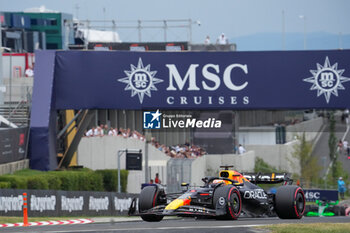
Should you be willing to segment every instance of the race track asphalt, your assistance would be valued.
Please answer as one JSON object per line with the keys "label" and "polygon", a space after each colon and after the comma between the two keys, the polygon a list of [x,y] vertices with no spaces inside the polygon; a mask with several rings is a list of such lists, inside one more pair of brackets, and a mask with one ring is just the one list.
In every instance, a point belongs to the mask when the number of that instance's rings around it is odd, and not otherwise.
{"label": "race track asphalt", "polygon": [[11,232],[50,233],[118,233],[122,232],[133,233],[159,233],[163,232],[170,233],[183,233],[187,232],[196,233],[209,233],[218,232],[222,233],[235,232],[245,233],[260,232],[265,232],[267,231],[254,228],[254,226],[287,223],[318,223],[322,222],[339,223],[350,223],[350,217],[305,217],[300,220],[284,220],[277,218],[241,218],[235,221],[200,220],[196,220],[192,218],[184,218],[164,220],[156,223],[145,222],[138,220],[126,222],[108,223],[100,223],[79,225],[48,226],[5,228],[1,229],[2,233]]}

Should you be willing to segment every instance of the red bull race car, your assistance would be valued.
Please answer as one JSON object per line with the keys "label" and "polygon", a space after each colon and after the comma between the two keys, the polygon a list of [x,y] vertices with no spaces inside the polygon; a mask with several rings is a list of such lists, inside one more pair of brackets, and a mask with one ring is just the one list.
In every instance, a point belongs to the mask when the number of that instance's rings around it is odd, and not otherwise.
{"label": "red bull race car", "polygon": [[[139,215],[144,221],[153,222],[161,221],[164,216],[180,216],[207,217],[219,219],[223,219],[236,220],[243,213],[255,216],[274,213],[280,218],[285,219],[298,219],[302,218],[305,208],[305,197],[303,189],[297,185],[292,185],[293,181],[285,174],[271,173],[273,174],[250,173],[242,174],[233,170],[229,170],[230,166],[226,166],[220,172],[218,177],[207,177],[203,178],[204,185],[197,188],[189,188],[189,184],[181,184],[186,189],[180,193],[166,193],[164,189],[161,185],[148,186],[142,189],[138,202],[138,214],[137,211],[137,200],[134,199],[129,210],[129,215]],[[261,188],[256,184],[276,184],[281,183],[283,184],[277,188],[275,193],[268,193]]]}

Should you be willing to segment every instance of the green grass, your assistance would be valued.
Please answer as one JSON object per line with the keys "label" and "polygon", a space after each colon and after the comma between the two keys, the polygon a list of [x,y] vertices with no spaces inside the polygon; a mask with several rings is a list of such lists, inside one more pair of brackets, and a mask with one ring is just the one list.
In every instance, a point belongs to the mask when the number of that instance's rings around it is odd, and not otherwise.
{"label": "green grass", "polygon": [[306,233],[350,233],[350,223],[313,223],[311,224],[281,224],[258,227],[256,227],[265,230],[269,230],[273,233],[301,233],[299,232]]}
{"label": "green grass", "polygon": [[23,176],[30,176],[42,174],[43,172],[38,170],[26,169],[22,169],[24,170],[19,170],[15,172],[14,171],[14,175]]}

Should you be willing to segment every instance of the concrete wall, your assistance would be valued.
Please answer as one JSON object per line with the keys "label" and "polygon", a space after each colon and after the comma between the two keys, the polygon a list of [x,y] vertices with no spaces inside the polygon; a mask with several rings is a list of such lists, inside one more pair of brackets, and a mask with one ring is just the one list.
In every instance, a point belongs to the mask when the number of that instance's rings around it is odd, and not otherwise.
{"label": "concrete wall", "polygon": [[321,116],[317,118],[313,119],[299,123],[294,125],[290,125],[286,127],[286,141],[288,142],[292,141],[296,138],[294,137],[299,137],[299,139],[302,135],[304,131],[305,132],[306,140],[310,141],[314,140],[322,128],[324,124],[324,120]]}
{"label": "concrete wall", "polygon": [[[145,142],[132,138],[125,138],[118,136],[105,136],[103,137],[82,138],[78,148],[77,160],[79,165],[95,170],[102,169],[117,169],[118,166],[117,161],[117,156],[118,150],[131,149],[141,149],[143,154],[143,171],[129,171],[127,192],[132,193],[139,193],[140,191],[141,184],[145,182]],[[149,164],[149,170],[150,178],[154,179],[156,173],[158,173],[163,184],[166,182],[166,168],[167,162],[170,158],[162,152],[157,149],[153,146],[149,144],[148,148]],[[120,159],[121,163],[120,168],[125,170],[125,154],[123,154]]]}
{"label": "concrete wall", "polygon": [[[290,125],[286,127],[286,139],[287,143],[283,144],[274,144],[268,143],[269,139],[272,143],[272,134],[276,134],[272,130],[269,132],[268,128],[263,128],[257,127],[247,129],[245,135],[243,131],[243,136],[246,136],[245,148],[249,151],[254,151],[256,156],[263,159],[264,161],[280,170],[293,173],[300,173],[299,161],[293,157],[293,151],[295,150],[295,146],[299,143],[295,138],[297,137],[300,138],[305,131],[306,141],[313,141],[317,136],[321,130],[324,124],[324,121],[322,117],[319,117],[314,119],[302,122],[294,125]],[[242,141],[243,138],[240,134],[240,143],[244,144]],[[265,139],[262,137],[266,137]]]}
{"label": "concrete wall", "polygon": [[264,127],[241,127],[239,128],[238,139],[240,144],[247,145],[275,145],[276,143],[276,128],[273,126],[268,126]]}
{"label": "concrete wall", "polygon": [[[191,167],[191,184],[199,186],[202,185],[201,179],[206,176],[217,176],[221,165],[234,165],[234,169],[240,172],[252,172],[254,169],[256,156],[261,158],[266,162],[280,170],[293,173],[300,173],[298,160],[292,156],[294,148],[298,141],[294,141],[281,145],[247,145],[246,148],[248,152],[242,155],[230,154],[217,154],[205,155],[193,160]],[[137,139],[129,138],[126,139],[122,137],[105,136],[103,137],[83,138],[78,148],[78,164],[90,168],[94,170],[99,169],[117,169],[117,154],[118,150],[129,149],[140,149],[145,150],[145,143]],[[150,144],[148,149],[149,155],[149,167],[150,177],[154,179],[156,173],[160,173],[160,178],[163,184],[166,184],[167,176],[167,163],[170,158]],[[141,184],[145,182],[145,161],[143,156],[143,171],[129,171],[127,193],[140,193]],[[125,154],[121,158],[121,168],[125,170]]]}
{"label": "concrete wall", "polygon": [[294,141],[279,145],[247,145],[246,148],[248,151],[253,150],[256,156],[262,159],[267,163],[276,168],[283,171],[294,173],[300,173],[299,161],[292,156],[295,146],[299,143],[296,139]]}
{"label": "concrete wall", "polygon": [[299,111],[293,110],[289,111],[283,110],[241,110],[243,111],[238,111],[239,117],[239,125],[244,127],[249,126],[249,127],[254,126],[263,126],[270,125],[279,124],[293,120],[300,120],[300,122],[303,118],[303,111]]}
{"label": "concrete wall", "polygon": [[11,174],[18,170],[26,169],[29,168],[29,161],[28,159],[24,159],[24,160],[14,162],[3,164],[0,165],[0,175],[7,174]]}
{"label": "concrete wall", "polygon": [[[239,143],[245,145],[276,145],[276,128],[273,126],[266,126],[262,127],[240,127],[238,137]],[[319,117],[314,119],[306,121],[293,125],[288,125],[286,128],[286,141],[289,142],[293,141],[296,137],[300,138],[305,131],[306,140],[310,141],[314,140],[324,124],[324,121],[322,117]]]}

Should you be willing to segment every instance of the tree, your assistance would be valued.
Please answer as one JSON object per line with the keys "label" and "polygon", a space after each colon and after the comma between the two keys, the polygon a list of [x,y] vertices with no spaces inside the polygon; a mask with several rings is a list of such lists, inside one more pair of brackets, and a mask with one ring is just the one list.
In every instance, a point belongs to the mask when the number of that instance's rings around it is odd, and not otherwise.
{"label": "tree", "polygon": [[326,181],[327,183],[329,188],[337,189],[337,181],[339,177],[343,177],[344,182],[347,184],[349,183],[349,176],[346,170],[344,170],[344,169],[341,162],[339,161],[334,161],[332,165],[332,172],[327,174]]}
{"label": "tree", "polygon": [[337,162],[338,154],[338,153],[336,149],[337,147],[337,139],[335,135],[335,123],[336,123],[333,111],[330,116],[329,125],[330,133],[328,142],[329,148],[329,155],[332,162],[331,172],[331,176],[328,175],[328,181],[332,183],[336,183],[339,176],[344,176],[344,171],[342,165],[338,160]]}
{"label": "tree", "polygon": [[300,175],[296,174],[297,178],[302,179],[304,183],[304,187],[308,188],[312,185],[310,184],[318,182],[319,174],[321,168],[318,164],[317,158],[312,156],[311,154],[312,150],[312,146],[310,142],[307,142],[305,137],[305,133],[304,132],[300,140],[299,144],[297,144],[293,153],[293,156],[297,158],[299,161],[300,168],[301,172]]}
{"label": "tree", "polygon": [[334,117],[334,113],[332,112],[330,115],[329,123],[329,127],[330,133],[328,142],[329,148],[329,152],[330,160],[336,159],[336,153],[337,139],[335,135],[335,124],[336,122]]}

